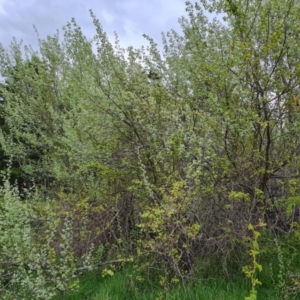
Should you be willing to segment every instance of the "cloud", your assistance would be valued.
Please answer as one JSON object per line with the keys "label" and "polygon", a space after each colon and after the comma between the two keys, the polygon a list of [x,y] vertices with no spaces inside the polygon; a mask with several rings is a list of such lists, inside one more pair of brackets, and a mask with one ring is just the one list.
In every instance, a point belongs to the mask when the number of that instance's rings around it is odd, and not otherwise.
{"label": "cloud", "polygon": [[5,12],[4,8],[5,0],[0,0],[0,14],[4,14]]}
{"label": "cloud", "polygon": [[107,24],[112,24],[114,22],[115,18],[113,15],[105,10],[103,10],[101,14],[103,18]]}
{"label": "cloud", "polygon": [[161,32],[169,30],[172,28],[179,30],[177,19],[182,16],[185,12],[184,0],[119,0],[101,1],[99,6],[99,0],[91,0],[87,1],[83,0],[28,0],[24,1],[16,0],[0,0],[0,42],[7,48],[14,35],[18,39],[23,39],[25,44],[31,44],[33,48],[37,48],[37,37],[32,26],[35,24],[42,39],[48,35],[52,35],[74,17],[77,23],[81,26],[83,31],[88,37],[92,37],[95,32],[89,13],[89,9],[92,9],[94,13],[99,19],[109,37],[113,37],[116,31],[123,46],[128,46],[132,45],[136,47],[140,46],[146,43],[142,36],[144,33],[154,38],[155,42],[160,42],[161,38]]}
{"label": "cloud", "polygon": [[8,0],[0,0],[0,15],[2,15],[6,14],[6,12],[4,6],[7,4]]}

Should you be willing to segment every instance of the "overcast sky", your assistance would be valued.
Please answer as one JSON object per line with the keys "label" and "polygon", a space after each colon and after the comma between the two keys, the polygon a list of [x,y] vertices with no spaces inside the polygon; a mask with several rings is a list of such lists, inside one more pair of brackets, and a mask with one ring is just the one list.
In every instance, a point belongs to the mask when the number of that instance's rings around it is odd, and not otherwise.
{"label": "overcast sky", "polygon": [[185,0],[0,0],[0,42],[6,49],[14,36],[18,40],[22,39],[24,43],[32,45],[34,49],[37,49],[37,37],[33,27],[33,23],[37,27],[39,34],[42,39],[48,35],[52,35],[74,17],[86,35],[92,37],[94,33],[94,28],[89,13],[89,9],[93,10],[103,27],[110,37],[113,37],[114,30],[116,31],[123,46],[140,46],[147,43],[142,36],[144,33],[155,39],[156,44],[161,42],[161,32],[166,32],[172,29],[180,32],[180,27],[178,23],[178,18],[185,15]]}

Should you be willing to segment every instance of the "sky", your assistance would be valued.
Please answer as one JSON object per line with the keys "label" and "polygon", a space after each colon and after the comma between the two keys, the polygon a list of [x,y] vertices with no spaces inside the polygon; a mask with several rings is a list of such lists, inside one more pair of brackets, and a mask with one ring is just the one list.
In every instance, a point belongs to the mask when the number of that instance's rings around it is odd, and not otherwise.
{"label": "sky", "polygon": [[148,44],[142,35],[147,34],[157,43],[161,46],[161,32],[166,32],[173,28],[180,33],[180,27],[178,23],[178,18],[182,17],[185,13],[185,0],[0,0],[0,43],[7,49],[9,46],[14,36],[18,41],[23,40],[24,44],[30,44],[34,50],[38,50],[38,38],[33,28],[34,24],[37,28],[40,38],[44,39],[48,35],[54,35],[57,29],[61,31],[62,27],[74,17],[86,36],[92,37],[95,32],[89,12],[91,8],[99,20],[108,35],[113,42],[114,32],[117,32],[122,46],[126,47],[131,46],[137,47]]}

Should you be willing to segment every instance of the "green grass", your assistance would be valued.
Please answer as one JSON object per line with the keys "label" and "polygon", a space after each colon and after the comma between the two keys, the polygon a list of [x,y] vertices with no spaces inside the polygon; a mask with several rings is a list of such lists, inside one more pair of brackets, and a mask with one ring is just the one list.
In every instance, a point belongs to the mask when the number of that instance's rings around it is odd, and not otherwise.
{"label": "green grass", "polygon": [[[62,295],[56,299],[77,300],[151,300],[161,299],[170,300],[218,300],[234,300],[243,299],[249,295],[249,283],[245,278],[228,281],[224,279],[214,279],[198,281],[192,285],[179,285],[171,289],[166,289],[155,286],[148,282],[137,283],[130,279],[131,272],[129,269],[117,272],[114,276],[103,278],[100,273],[90,273],[81,277],[79,287],[76,291],[69,295]],[[273,289],[262,286],[259,289],[258,300],[276,300]]]}

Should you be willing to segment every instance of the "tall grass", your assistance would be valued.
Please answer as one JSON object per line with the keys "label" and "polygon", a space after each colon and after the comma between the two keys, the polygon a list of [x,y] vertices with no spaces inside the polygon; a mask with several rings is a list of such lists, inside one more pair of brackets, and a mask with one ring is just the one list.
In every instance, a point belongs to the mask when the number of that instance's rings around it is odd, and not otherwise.
{"label": "tall grass", "polygon": [[[77,300],[142,300],[194,300],[236,300],[243,299],[249,294],[249,283],[243,278],[237,278],[229,280],[220,278],[216,279],[199,280],[191,284],[185,285],[181,284],[173,288],[168,289],[152,285],[151,282],[137,282],[132,279],[132,271],[129,269],[117,272],[114,276],[103,278],[101,273],[89,273],[80,278],[80,283],[78,289],[70,295],[62,295],[56,299]],[[265,287],[263,286],[259,288],[258,300],[277,300],[276,296],[271,286]]]}

